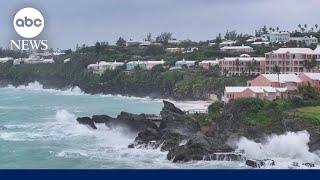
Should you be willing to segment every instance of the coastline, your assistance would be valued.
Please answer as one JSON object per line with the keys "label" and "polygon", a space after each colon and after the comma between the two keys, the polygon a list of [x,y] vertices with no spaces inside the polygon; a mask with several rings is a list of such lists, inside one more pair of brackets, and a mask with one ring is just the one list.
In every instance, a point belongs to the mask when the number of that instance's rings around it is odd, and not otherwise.
{"label": "coastline", "polygon": [[174,104],[179,108],[184,111],[197,110],[205,111],[211,103],[216,102],[213,100],[178,100],[167,98],[156,97],[148,96],[135,96],[118,94],[114,94],[92,93],[87,93],[77,86],[72,87],[58,88],[54,88],[46,87],[42,84],[37,81],[34,81],[29,83],[25,85],[18,85],[16,86],[11,84],[5,83],[0,83],[0,88],[15,88],[25,90],[47,91],[52,92],[52,91],[57,92],[62,92],[66,95],[90,95],[107,96],[111,97],[110,96],[122,98],[138,99],[143,100],[149,100],[162,102],[163,101],[168,101]]}

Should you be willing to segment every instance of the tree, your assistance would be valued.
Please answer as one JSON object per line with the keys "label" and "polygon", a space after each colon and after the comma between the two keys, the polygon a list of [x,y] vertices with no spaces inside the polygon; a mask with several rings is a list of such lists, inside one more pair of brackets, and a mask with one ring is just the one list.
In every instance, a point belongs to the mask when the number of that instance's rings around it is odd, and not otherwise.
{"label": "tree", "polygon": [[310,60],[304,60],[303,65],[306,70],[307,68],[308,73],[309,72],[315,67],[317,62],[316,63],[316,58],[314,57]]}
{"label": "tree", "polygon": [[280,78],[279,78],[281,70],[279,66],[275,65],[274,67],[273,65],[272,71],[278,75],[278,81],[280,81]]}
{"label": "tree", "polygon": [[102,48],[101,49],[101,45],[100,42],[96,42],[95,46],[95,50],[96,54],[99,54],[100,53]]}
{"label": "tree", "polygon": [[152,40],[152,36],[150,32],[147,34],[146,41],[147,41],[151,42]]}
{"label": "tree", "polygon": [[238,76],[240,76],[240,67],[239,69],[240,65],[240,60],[237,58],[235,61],[237,72],[238,70]]}
{"label": "tree", "polygon": [[246,63],[246,67],[244,68],[246,68],[246,72],[248,72],[248,76],[252,75],[251,74],[251,70],[253,69],[253,65],[252,62],[250,62],[250,61]]}
{"label": "tree", "polygon": [[156,42],[163,43],[164,44],[168,44],[168,42],[171,38],[172,40],[172,33],[168,32],[163,32],[158,36],[156,38]]}
{"label": "tree", "polygon": [[120,36],[116,43],[116,46],[121,47],[125,47],[126,45],[126,41],[121,37]]}

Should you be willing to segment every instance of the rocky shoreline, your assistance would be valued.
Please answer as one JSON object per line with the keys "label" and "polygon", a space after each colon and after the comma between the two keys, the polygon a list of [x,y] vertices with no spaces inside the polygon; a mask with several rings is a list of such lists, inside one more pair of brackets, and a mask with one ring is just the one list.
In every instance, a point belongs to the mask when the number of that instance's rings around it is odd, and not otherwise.
{"label": "rocky shoreline", "polygon": [[138,90],[133,87],[128,88],[118,87],[110,87],[105,84],[100,84],[88,83],[87,81],[81,82],[71,82],[63,78],[56,77],[36,78],[29,79],[26,81],[16,81],[16,80],[1,78],[0,76],[0,87],[4,87],[9,85],[13,85],[15,87],[22,85],[27,85],[33,82],[38,82],[43,85],[44,88],[49,89],[56,89],[60,90],[69,89],[75,87],[79,87],[84,93],[91,94],[102,94],[119,95],[133,97],[139,97],[141,98],[148,97],[152,99],[170,99],[178,101],[195,101],[199,100],[204,101],[210,99],[210,92],[203,92],[195,94],[191,94],[185,95],[168,91],[164,89],[158,90],[160,89],[149,87],[148,89]]}
{"label": "rocky shoreline", "polygon": [[[194,116],[187,114],[173,104],[167,101],[164,101],[164,107],[160,113],[160,117],[148,114],[134,114],[122,112],[115,118],[105,115],[96,115],[92,117],[80,117],[76,120],[81,124],[87,125],[92,128],[96,129],[95,123],[103,123],[110,128],[113,128],[119,126],[124,127],[133,132],[138,134],[134,141],[128,145],[128,148],[149,148],[158,149],[168,152],[167,159],[173,162],[183,162],[203,160],[207,161],[211,160],[236,161],[240,161],[244,163],[249,167],[258,168],[269,166],[273,166],[277,163],[271,159],[247,159],[242,152],[237,152],[236,149],[229,144],[230,140],[234,140],[244,136],[246,137],[243,130],[234,131],[236,127],[232,127],[228,122],[217,121],[206,131],[201,130],[201,126],[196,120]],[[306,162],[300,164],[293,161],[293,166],[314,167],[313,163]],[[314,143],[309,145],[311,149],[313,147],[318,147],[319,138]],[[257,141],[262,141],[262,136],[253,137],[254,132],[250,138],[253,138]],[[298,131],[299,129],[290,129]],[[315,150],[319,150],[318,148],[313,148]]]}

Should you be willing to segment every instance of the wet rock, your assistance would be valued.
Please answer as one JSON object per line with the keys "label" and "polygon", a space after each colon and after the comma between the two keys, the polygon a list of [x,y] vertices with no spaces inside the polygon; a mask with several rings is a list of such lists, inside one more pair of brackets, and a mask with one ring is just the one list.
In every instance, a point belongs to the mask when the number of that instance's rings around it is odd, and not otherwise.
{"label": "wet rock", "polygon": [[117,118],[110,120],[105,123],[107,126],[111,128],[121,126],[119,127],[124,127],[129,129],[130,131],[135,132],[139,132],[149,128],[157,129],[158,128],[156,124],[151,120],[148,120],[149,116],[145,114],[140,114],[140,115],[128,113],[126,112],[121,112],[121,114],[117,116]]}
{"label": "wet rock", "polygon": [[305,163],[301,164],[307,167],[315,167],[315,164],[313,163]]}
{"label": "wet rock", "polygon": [[294,167],[300,167],[298,162],[293,162],[292,165]]}
{"label": "wet rock", "polygon": [[158,129],[150,128],[148,128],[143,131],[141,131],[135,139],[135,143],[140,144],[148,144],[149,142],[154,141],[160,140],[161,136],[160,131],[159,133]]}
{"label": "wet rock", "polygon": [[130,145],[129,143],[128,148],[134,148],[135,147],[133,143],[131,144]]}
{"label": "wet rock", "polygon": [[202,134],[198,133],[190,138],[185,145],[182,145],[177,147],[170,150],[167,156],[168,161],[169,160],[173,160],[173,162],[184,161],[184,162],[192,160],[202,160],[207,156],[215,152],[230,152],[234,150],[230,148],[230,147],[224,144],[219,142],[215,139],[210,138]]}
{"label": "wet rock", "polygon": [[164,106],[160,114],[162,118],[159,129],[161,130],[159,131],[167,131],[169,130],[178,132],[183,135],[189,135],[194,134],[200,131],[200,126],[198,122],[191,116],[187,115],[181,110],[180,109],[175,107],[172,103],[165,101],[164,102]]}
{"label": "wet rock", "polygon": [[106,122],[110,121],[115,119],[111,117],[106,115],[94,115],[93,117],[92,115],[92,120],[96,123],[108,123]]}
{"label": "wet rock", "polygon": [[174,148],[178,146],[185,137],[182,135],[176,132],[172,131],[166,131],[161,138],[160,142],[161,146],[161,151],[169,151]]}
{"label": "wet rock", "polygon": [[241,154],[237,153],[234,153],[234,152],[232,153],[217,153],[209,154],[204,157],[204,160],[211,161],[211,160],[220,161],[241,161],[245,160],[245,156],[244,158]]}
{"label": "wet rock", "polygon": [[251,167],[254,168],[261,168],[265,166],[273,166],[275,165],[275,161],[270,159],[265,159],[263,160],[246,160],[246,165]]}
{"label": "wet rock", "polygon": [[97,129],[97,127],[96,127],[94,122],[93,119],[92,119],[89,117],[79,117],[81,118],[77,118],[78,123],[85,125],[87,125],[93,129]]}

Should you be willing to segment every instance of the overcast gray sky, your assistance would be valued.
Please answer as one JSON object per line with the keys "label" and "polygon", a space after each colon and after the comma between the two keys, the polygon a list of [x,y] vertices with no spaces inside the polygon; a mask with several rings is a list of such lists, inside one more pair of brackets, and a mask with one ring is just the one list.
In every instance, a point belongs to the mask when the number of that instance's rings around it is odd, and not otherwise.
{"label": "overcast gray sky", "polygon": [[126,39],[132,38],[139,40],[145,37],[148,32],[151,32],[153,36],[165,31],[172,32],[174,36],[180,39],[205,40],[212,39],[220,32],[224,33],[227,30],[236,30],[240,32],[254,33],[254,30],[264,25],[271,26],[278,26],[283,30],[292,30],[299,24],[320,24],[320,0],[1,0],[0,5],[0,47],[8,46],[10,40],[17,37],[12,25],[12,21],[16,12],[21,8],[26,7],[33,7],[39,9],[43,14],[46,22],[45,29],[40,38],[48,39],[50,47],[63,49],[70,48],[75,48],[76,44],[92,44],[97,41],[107,41],[113,44],[120,35]]}

